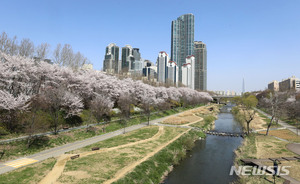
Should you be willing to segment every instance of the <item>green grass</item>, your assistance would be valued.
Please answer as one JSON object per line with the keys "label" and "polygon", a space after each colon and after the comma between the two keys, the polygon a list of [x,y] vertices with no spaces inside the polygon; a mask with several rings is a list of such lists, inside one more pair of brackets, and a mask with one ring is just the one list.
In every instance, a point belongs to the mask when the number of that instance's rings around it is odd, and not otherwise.
{"label": "green grass", "polygon": [[203,117],[203,121],[200,121],[189,126],[194,127],[195,127],[208,130],[209,129],[210,129],[213,124],[212,124],[216,119],[216,117],[212,115],[205,115],[203,116],[204,115],[200,116]]}
{"label": "green grass", "polygon": [[175,141],[162,150],[146,161],[136,167],[132,172],[128,174],[123,178],[113,183],[117,184],[138,183],[148,184],[155,183],[160,183],[163,176],[166,171],[170,171],[170,166],[179,164],[179,163],[186,155],[186,150],[191,150],[194,145],[194,140],[200,137],[205,137],[205,133],[194,131],[192,130]]}
{"label": "green grass", "polygon": [[[263,120],[264,121],[267,123],[262,126],[266,128],[267,128],[268,124],[270,123],[271,119],[268,118],[268,117],[257,111],[256,111],[258,114]],[[272,128],[276,128],[283,127],[281,125],[277,124],[275,124],[277,123],[273,121],[271,127]]]}
{"label": "green grass", "polygon": [[45,177],[48,172],[52,169],[56,161],[56,159],[52,158],[50,158],[46,160],[42,162],[41,162],[22,168],[16,170],[8,173],[2,174],[0,176],[0,184],[20,184],[37,183],[44,177]]}
{"label": "green grass", "polygon": [[[84,157],[67,162],[65,169],[65,172],[80,171],[87,172],[89,177],[82,179],[76,179],[76,177],[73,177],[73,183],[100,183],[111,178],[121,169],[134,162],[143,158],[146,154],[150,153],[158,146],[167,142],[186,130],[185,128],[164,127],[164,133],[157,139],[150,141],[114,150],[95,154]],[[141,137],[136,133],[133,134],[115,137],[118,139],[128,139],[124,144],[132,142],[130,137],[136,136],[134,138]],[[70,183],[71,178],[69,178],[64,175],[57,180],[62,183]],[[103,147],[110,147],[112,143],[111,141],[103,142]],[[180,145],[186,144],[183,141]]]}
{"label": "green grass", "polygon": [[158,131],[158,127],[156,126],[149,126],[151,127],[147,127],[136,130],[125,134],[108,139],[91,145],[85,147],[75,151],[73,151],[74,153],[80,151],[78,152],[86,151],[90,151],[92,147],[108,148],[117,146],[125,144],[132,142],[135,142],[141,140],[147,139],[153,137]]}
{"label": "green grass", "polygon": [[[31,147],[27,148],[27,144],[26,140],[12,142],[7,144],[0,144],[0,151],[6,149],[5,153],[1,161],[4,161],[18,158],[19,157],[28,155],[32,154],[51,148],[65,144],[85,139],[104,134],[102,131],[102,125],[97,125],[99,126],[95,126],[96,131],[88,131],[84,128],[85,129],[72,130],[68,132],[62,132],[57,135],[45,136],[37,138]],[[150,116],[150,120],[158,119],[159,118],[178,113],[179,112],[191,109],[196,107],[180,107],[179,108],[171,109],[166,111],[153,114]],[[124,125],[117,121],[115,121],[108,124],[105,129],[105,133],[115,131],[124,128]],[[126,126],[130,126],[138,124],[142,122],[146,122],[147,118],[143,116],[139,116],[141,117],[136,117],[128,120]],[[198,105],[198,107],[203,105]]]}
{"label": "green grass", "polygon": [[250,134],[250,135],[245,137],[243,144],[236,150],[237,155],[236,160],[237,163],[241,164],[242,162],[241,163],[240,159],[251,158],[257,158],[252,155],[255,155],[257,151],[256,146],[256,141],[255,134]]}
{"label": "green grass", "polygon": [[[57,159],[51,158],[41,162],[22,168],[18,169],[8,173],[0,175],[0,184],[16,184],[38,183],[53,167]],[[150,127],[145,127],[131,132],[123,135],[117,136],[87,147],[83,148],[83,150],[90,150],[90,147],[95,146],[107,147],[111,147],[120,145],[149,138],[156,134],[158,131],[158,126],[148,126]],[[123,153],[121,158],[116,161],[119,163],[123,163],[125,157],[129,157],[130,155]],[[78,164],[79,169],[81,164]]]}

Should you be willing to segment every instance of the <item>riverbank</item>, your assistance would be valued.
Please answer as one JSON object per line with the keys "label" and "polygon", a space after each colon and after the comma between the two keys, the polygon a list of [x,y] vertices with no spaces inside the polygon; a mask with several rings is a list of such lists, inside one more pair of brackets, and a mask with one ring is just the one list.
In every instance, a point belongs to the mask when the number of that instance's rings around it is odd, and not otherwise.
{"label": "riverbank", "polygon": [[[292,132],[288,130],[270,130],[269,134],[270,135],[266,136],[264,131],[259,131],[261,129],[265,129],[266,125],[268,122],[262,115],[257,114],[254,119],[249,126],[255,131],[259,133],[252,133],[245,138],[241,146],[235,151],[236,155],[235,161],[235,165],[238,166],[244,164],[239,160],[244,159],[262,159],[286,157],[296,156],[298,155],[287,149],[287,144],[294,142],[300,142],[300,137],[296,135]],[[268,183],[273,182],[273,176],[264,175],[258,176],[252,175],[250,176],[240,176],[239,183],[248,183],[252,184]],[[295,179],[300,181],[300,166],[299,161],[282,161],[282,165],[281,163],[280,166],[291,166],[289,169],[289,176]],[[241,120],[242,114],[237,111],[234,113],[237,118]],[[284,179],[276,176],[276,181],[279,183],[283,183]],[[264,162],[261,164],[268,166],[273,164],[271,160],[268,162]]]}
{"label": "riverbank", "polygon": [[[192,148],[195,140],[206,137],[204,133],[185,128],[167,127],[162,128],[159,125],[159,131],[157,126],[151,126],[103,141],[69,153],[71,155],[78,154],[81,156],[74,160],[68,160],[64,163],[65,167],[57,178],[57,183],[78,183],[82,182],[91,183],[108,182],[115,178],[114,182],[123,177],[127,180],[131,177],[126,175],[138,172],[144,173],[141,179],[145,178],[145,173],[149,173],[147,177],[159,182],[158,177],[161,181],[163,175],[170,171],[171,165],[176,165],[185,155],[186,151]],[[33,181],[30,183],[38,183],[42,178],[46,178],[52,172],[56,173],[55,166],[60,163],[56,163],[53,167],[48,166],[54,163],[49,159],[42,163],[48,163],[46,168],[39,163],[28,166],[6,174],[0,175],[0,182],[11,183],[28,183],[28,181]],[[29,176],[27,167],[32,171],[38,168],[43,172],[37,172]],[[90,151],[94,147],[101,147],[100,151]],[[153,162],[152,167],[144,167],[143,164],[147,164]],[[150,174],[150,171],[143,169],[151,169],[155,174]],[[157,167],[162,168],[157,170]],[[168,166],[165,167],[166,162]]]}
{"label": "riverbank", "polygon": [[[191,184],[206,183],[222,184],[235,182],[237,178],[235,175],[229,175],[231,166],[233,165],[234,159],[234,150],[236,150],[241,143],[242,137],[215,136],[217,135],[207,135],[206,139],[204,140],[197,141],[194,148],[187,153],[187,157],[181,161],[179,165],[175,166],[172,171],[163,182],[165,184],[176,184],[187,183]],[[218,108],[218,119],[214,120],[213,123],[215,127],[213,131],[220,132],[241,133],[242,131],[241,125],[236,121],[230,111],[232,107],[231,103],[221,107],[220,105]]]}
{"label": "riverbank", "polygon": [[[115,121],[107,124],[96,125],[89,129],[85,128],[73,130],[66,132],[62,132],[57,135],[47,135],[39,137],[35,139],[33,144],[28,148],[27,145],[27,140],[23,140],[6,143],[0,143],[0,154],[3,150],[5,154],[0,157],[0,162],[4,162],[10,160],[16,159],[25,156],[34,154],[42,151],[51,148],[78,141],[105,134],[111,132],[124,128],[123,124],[118,121]],[[150,120],[153,120],[168,116],[195,108],[196,107],[184,107],[186,108],[180,107],[182,108],[173,109],[153,114],[150,116]],[[144,116],[139,116],[132,118],[128,121],[126,126],[130,126],[139,124],[142,122],[147,122],[147,118]],[[196,106],[197,109],[200,106]]]}

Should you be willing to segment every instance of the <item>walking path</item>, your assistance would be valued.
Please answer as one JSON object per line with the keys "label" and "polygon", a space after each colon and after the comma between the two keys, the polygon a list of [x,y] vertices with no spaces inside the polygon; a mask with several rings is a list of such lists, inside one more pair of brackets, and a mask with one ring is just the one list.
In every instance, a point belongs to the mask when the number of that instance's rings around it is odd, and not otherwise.
{"label": "walking path", "polygon": [[[62,129],[58,130],[58,133],[71,131],[72,130],[82,129],[86,128],[90,126],[95,126],[105,124],[107,124],[107,122],[101,122],[93,124],[79,126],[75,127],[73,127],[66,129]],[[30,136],[21,136],[19,137],[12,138],[10,139],[6,139],[0,140],[0,143],[7,143],[17,141],[23,140],[28,138]],[[49,132],[40,133],[32,135],[32,136],[37,137],[48,135],[52,135],[53,133],[53,131],[49,131]],[[142,116],[144,115],[136,115],[131,117],[130,118],[130,119]],[[121,119],[116,119],[111,121],[110,122],[120,121],[119,120]],[[152,116],[152,114],[156,114],[159,112],[155,112],[151,113]]]}
{"label": "walking path", "polygon": [[123,177],[129,172],[133,170],[134,170],[134,168],[140,164],[156,154],[157,153],[164,148],[179,138],[184,134],[191,130],[192,129],[188,129],[188,130],[176,136],[176,137],[169,141],[164,144],[161,145],[157,148],[151,152],[141,159],[137,161],[132,164],[129,165],[122,169],[118,172],[117,173],[113,178],[104,182],[104,184],[110,184],[118,180]]}
{"label": "walking path", "polygon": [[[119,129],[119,130],[105,134],[97,136],[83,140],[70,143],[43,151],[32,155],[15,160],[11,161],[8,161],[4,163],[0,163],[0,174],[2,174],[20,167],[24,166],[47,159],[53,157],[57,157],[67,152],[87,146],[95,143],[101,141],[117,136],[123,134],[124,129]],[[141,123],[143,124],[134,125],[126,128],[126,132],[130,132],[141,128],[147,126],[146,123]],[[149,123],[153,124],[161,121],[165,118],[161,118],[159,119],[153,120]]]}
{"label": "walking path", "polygon": [[[46,175],[46,177],[41,180],[39,184],[44,184],[55,183],[58,178],[60,177],[63,172],[65,166],[68,160],[70,160],[71,157],[75,155],[76,154],[62,154],[58,159],[58,160],[51,171]],[[80,153],[80,158],[88,156],[93,154],[105,152],[110,151],[117,149],[135,145],[154,140],[158,138],[163,134],[164,130],[164,128],[163,127],[159,127],[159,131],[152,137],[147,139],[118,146],[109,148],[105,148],[100,150],[95,151],[91,151]]]}
{"label": "walking path", "polygon": [[[298,131],[299,131],[296,127],[289,124],[283,121],[279,120],[278,123],[279,124],[287,129],[288,129],[298,135]],[[271,116],[268,114],[264,112],[259,109],[255,108],[255,110],[256,110],[260,113],[264,115],[270,119],[271,119]]]}
{"label": "walking path", "polygon": [[299,155],[300,155],[300,144],[298,143],[291,143],[287,145],[286,144],[287,149],[288,149],[293,152]]}
{"label": "walking path", "polygon": [[[161,145],[141,159],[123,168],[119,171],[118,171],[114,177],[104,182],[105,184],[109,184],[114,182],[126,175],[128,172],[132,171],[135,167],[148,159],[164,148],[171,143],[176,140],[184,134],[191,130],[193,127],[188,126],[203,120],[203,118],[195,115],[193,114],[194,116],[199,118],[197,120],[186,124],[180,125],[174,125],[160,124],[162,123],[159,123],[164,121],[164,119],[169,118],[169,116],[155,120],[150,122],[151,125],[158,125],[159,127],[159,131],[152,137],[147,139],[118,146],[109,148],[104,148],[100,150],[84,152],[78,155],[80,158],[88,156],[93,154],[105,152],[114,150],[139,144],[155,140],[159,138],[164,132],[164,126],[178,127],[187,128],[187,130],[166,143]],[[46,175],[46,177],[41,180],[39,184],[42,184],[55,183],[57,180],[61,175],[68,160],[70,160],[73,155],[74,157],[74,154],[62,154],[58,159],[58,160],[51,171]],[[176,114],[177,117],[179,115],[185,112],[181,112],[181,113]]]}
{"label": "walking path", "polygon": [[[95,143],[101,141],[117,136],[123,134],[124,129],[120,129],[109,133],[97,136],[83,140],[70,143],[64,145],[49,149],[43,151],[32,155],[17,159],[12,161],[8,161],[3,163],[0,163],[0,174],[2,174],[30,164],[41,161],[53,157],[57,157],[64,154],[66,152],[67,152],[81,148]],[[142,123],[137,125],[129,126],[131,127],[126,127],[126,132],[130,132],[141,128],[147,126],[148,122],[144,122]],[[156,125],[156,124],[173,115],[170,115],[165,117],[150,121],[150,125]],[[182,111],[182,112],[176,114],[178,115],[183,113],[186,111]]]}

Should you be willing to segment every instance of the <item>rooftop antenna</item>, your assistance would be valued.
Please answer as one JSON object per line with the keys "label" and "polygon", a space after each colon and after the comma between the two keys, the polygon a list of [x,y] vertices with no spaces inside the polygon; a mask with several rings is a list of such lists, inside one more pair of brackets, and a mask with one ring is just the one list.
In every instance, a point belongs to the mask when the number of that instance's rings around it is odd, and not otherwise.
{"label": "rooftop antenna", "polygon": [[246,93],[245,92],[245,82],[243,77],[242,90],[242,94]]}

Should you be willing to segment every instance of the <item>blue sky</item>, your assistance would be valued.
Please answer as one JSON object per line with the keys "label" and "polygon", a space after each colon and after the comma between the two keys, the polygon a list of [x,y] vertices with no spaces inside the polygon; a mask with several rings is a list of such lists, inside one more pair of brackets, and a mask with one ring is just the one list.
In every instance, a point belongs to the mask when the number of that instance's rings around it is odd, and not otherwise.
{"label": "blue sky", "polygon": [[110,1],[104,0],[68,0],[25,0],[1,0],[0,23],[0,32],[4,31],[11,37],[15,35],[20,39],[29,37],[36,45],[47,41],[53,50],[58,43],[70,43],[75,51],[79,51],[89,58],[96,69],[101,69],[106,46],[112,41],[122,48],[126,43],[139,48],[143,58],[148,59],[155,62],[159,51],[163,50],[170,54],[171,32],[171,21],[183,14],[190,13],[195,14],[195,40],[202,41],[207,44],[208,52],[208,90],[230,90],[241,91],[243,78],[245,78],[246,91],[265,89],[269,81],[287,78],[293,75],[300,77],[300,0],[187,0],[170,0],[152,1],[130,0],[125,1],[119,0]]}

